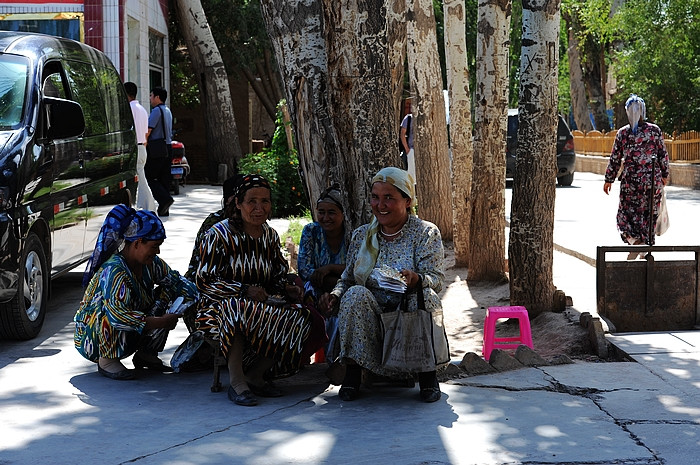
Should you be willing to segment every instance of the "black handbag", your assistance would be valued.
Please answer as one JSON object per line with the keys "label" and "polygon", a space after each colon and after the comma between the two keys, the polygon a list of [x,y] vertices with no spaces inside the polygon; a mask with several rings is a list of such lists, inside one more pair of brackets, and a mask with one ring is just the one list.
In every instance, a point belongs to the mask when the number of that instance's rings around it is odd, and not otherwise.
{"label": "black handbag", "polygon": [[[166,143],[166,141],[163,137],[159,139],[149,139],[146,146],[147,152],[148,157],[152,159],[161,158],[171,158],[171,145]],[[159,105],[159,109],[161,113],[160,123],[162,124],[163,128],[163,134],[165,134],[164,118],[164,114],[162,109]]]}

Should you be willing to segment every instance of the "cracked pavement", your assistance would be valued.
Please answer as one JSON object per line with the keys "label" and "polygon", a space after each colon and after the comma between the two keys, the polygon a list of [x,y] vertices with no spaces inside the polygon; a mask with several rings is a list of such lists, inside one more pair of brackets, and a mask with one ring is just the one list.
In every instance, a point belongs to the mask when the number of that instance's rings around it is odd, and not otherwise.
{"label": "cracked pavement", "polygon": [[[311,365],[296,376],[278,381],[286,396],[262,400],[258,407],[246,408],[229,403],[225,392],[210,393],[211,372],[164,374],[143,372],[136,381],[117,382],[98,375],[94,365],[81,358],[72,346],[72,316],[82,295],[79,272],[73,272],[55,281],[45,328],[36,340],[22,342],[0,341],[0,465],[97,463],[110,464],[371,464],[566,464],[685,465],[698,463],[700,452],[700,339],[694,332],[615,335],[607,338],[637,362],[601,363],[579,362],[456,379],[441,384],[443,399],[431,405],[418,402],[418,388],[378,387],[363,390],[363,396],[355,402],[342,402],[324,376],[325,365]],[[173,267],[183,271],[189,259],[189,246],[201,211],[216,210],[220,196],[218,187],[187,186],[177,199],[166,222],[168,237],[161,253]],[[568,291],[595,293],[595,283],[585,271],[570,274],[570,282],[560,286]],[[182,324],[172,333],[163,358],[168,361],[178,343],[187,336]],[[555,261],[560,268],[592,267],[569,255],[556,252]],[[574,303],[587,301],[574,296]]]}

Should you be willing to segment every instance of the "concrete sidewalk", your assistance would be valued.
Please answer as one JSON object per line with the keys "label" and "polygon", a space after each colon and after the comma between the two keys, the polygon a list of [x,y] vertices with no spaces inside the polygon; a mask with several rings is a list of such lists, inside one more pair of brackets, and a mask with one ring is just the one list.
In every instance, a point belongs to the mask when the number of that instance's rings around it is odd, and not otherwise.
{"label": "concrete sidewalk", "polygon": [[[55,282],[50,311],[44,331],[35,341],[0,343],[0,464],[136,463],[141,464],[354,464],[373,463],[422,464],[647,464],[682,465],[697,463],[700,450],[700,337],[693,332],[609,336],[612,341],[639,363],[588,363],[524,369],[442,383],[443,399],[435,404],[419,403],[417,388],[376,387],[354,402],[341,402],[336,388],[323,380],[324,365],[313,365],[278,383],[286,394],[283,398],[263,399],[258,407],[248,408],[233,405],[224,392],[210,393],[211,373],[152,374],[144,371],[136,381],[118,382],[99,376],[94,365],[81,358],[72,346],[72,316],[82,295],[77,271]],[[171,209],[171,216],[164,220],[168,236],[160,254],[181,273],[186,269],[194,236],[204,213],[218,209],[221,187],[187,186]],[[568,253],[554,252],[555,284],[573,297],[576,311],[595,310],[595,268]],[[164,357],[166,361],[187,332],[182,324],[171,335]],[[564,207],[564,200],[573,189],[557,189],[557,208]],[[588,242],[578,241],[576,248],[586,255]],[[561,226],[557,215],[554,242]]]}

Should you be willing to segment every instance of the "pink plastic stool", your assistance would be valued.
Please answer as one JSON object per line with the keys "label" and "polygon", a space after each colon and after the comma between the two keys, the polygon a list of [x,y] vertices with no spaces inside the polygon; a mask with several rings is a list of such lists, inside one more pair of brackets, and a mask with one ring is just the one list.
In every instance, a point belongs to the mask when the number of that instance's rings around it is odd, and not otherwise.
{"label": "pink plastic stool", "polygon": [[[533,349],[533,345],[530,324],[528,314],[526,308],[522,306],[505,306],[501,307],[488,307],[484,324],[484,331],[482,351],[484,359],[488,361],[493,349],[515,349],[522,344]],[[520,333],[518,337],[509,337],[499,338],[495,337],[495,326],[498,319],[517,318],[519,322],[519,329]]]}

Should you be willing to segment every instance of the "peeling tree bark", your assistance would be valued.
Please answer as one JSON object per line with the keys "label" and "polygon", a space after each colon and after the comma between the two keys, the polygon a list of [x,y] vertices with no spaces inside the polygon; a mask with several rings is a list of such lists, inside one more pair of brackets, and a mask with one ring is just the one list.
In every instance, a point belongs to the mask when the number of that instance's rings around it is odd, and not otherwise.
{"label": "peeling tree bark", "polygon": [[395,141],[398,135],[399,102],[403,57],[404,0],[262,0],[261,5],[267,30],[271,38],[282,77],[283,85],[295,131],[299,157],[307,190],[313,203],[325,187],[335,180],[341,183],[345,196],[344,209],[348,226],[354,228],[368,221],[371,214],[369,205],[370,177],[383,166],[400,165]]}
{"label": "peeling tree bark", "polygon": [[577,30],[572,19],[566,18],[568,34],[568,48],[567,53],[569,61],[569,69],[570,91],[574,119],[579,130],[586,132],[593,130],[593,126],[590,119],[585,87],[584,85],[579,50],[580,45],[576,34]]}
{"label": "peeling tree bark", "polygon": [[516,167],[513,188],[509,246],[511,305],[524,305],[528,310],[531,318],[553,308],[554,289],[553,280],[553,242],[554,204],[556,192],[556,142],[557,118],[560,0],[524,0],[523,5],[523,29],[520,74],[518,147],[516,157]]}
{"label": "peeling tree bark", "polygon": [[471,192],[472,184],[472,172],[474,151],[472,140],[471,102],[469,88],[469,73],[467,65],[467,52],[465,32],[465,6],[463,0],[443,0],[443,7],[445,26],[445,49],[447,69],[447,83],[450,106],[450,141],[452,154],[453,222],[454,227],[453,236],[456,266],[467,266],[469,249],[472,200]]}
{"label": "peeling tree bark", "polygon": [[414,134],[414,152],[416,167],[418,207],[420,217],[433,223],[440,229],[443,239],[451,240],[453,232],[453,220],[450,166],[447,138],[446,119],[442,82],[436,36],[436,24],[431,0],[407,0],[409,16],[407,23],[407,48],[409,75],[414,96],[414,123],[412,127]]}
{"label": "peeling tree bark", "polygon": [[223,179],[218,179],[218,164],[226,164],[229,177],[236,172],[236,164],[242,157],[230,93],[228,78],[223,61],[208,24],[206,17],[199,0],[175,0],[176,11],[183,35],[194,67],[197,73],[200,87],[200,98],[204,106],[207,149],[209,156],[209,179],[223,182]]}
{"label": "peeling tree bark", "polygon": [[505,277],[505,164],[508,94],[508,77],[510,36],[511,2],[507,0],[497,1],[480,1],[478,6],[477,43],[477,85],[475,91],[475,129],[474,152],[474,176],[472,188],[473,203],[469,258],[468,280],[502,281]]}

